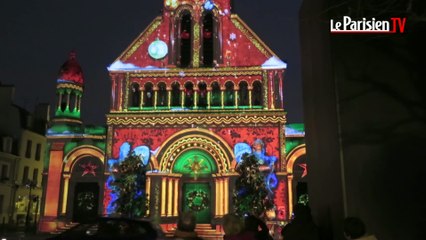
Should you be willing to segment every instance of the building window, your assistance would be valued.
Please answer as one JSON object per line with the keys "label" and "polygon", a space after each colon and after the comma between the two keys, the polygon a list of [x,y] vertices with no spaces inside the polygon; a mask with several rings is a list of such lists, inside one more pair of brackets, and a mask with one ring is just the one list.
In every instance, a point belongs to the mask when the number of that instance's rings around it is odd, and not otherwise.
{"label": "building window", "polygon": [[146,83],[144,86],[144,101],[143,106],[146,107],[153,107],[154,105],[153,97],[154,99],[153,84],[151,83]]}
{"label": "building window", "polygon": [[8,171],[9,166],[5,164],[2,164],[1,171],[1,173],[0,180],[5,181],[3,180],[8,180],[9,176]]}
{"label": "building window", "polygon": [[175,107],[181,106],[180,97],[181,94],[180,85],[178,82],[174,82],[172,85],[172,94],[171,105]]}
{"label": "building window", "polygon": [[219,86],[218,82],[214,82],[212,85],[211,103],[211,106],[221,106],[221,93],[220,84]]}
{"label": "building window", "polygon": [[214,52],[213,43],[214,37],[213,32],[214,28],[213,23],[214,23],[213,19],[213,15],[212,12],[205,12],[204,14],[202,24],[203,22],[203,29],[202,33],[203,37],[202,39],[203,43],[202,48],[203,46],[203,63],[204,67],[212,67],[213,65]]}
{"label": "building window", "polygon": [[31,140],[27,140],[26,150],[25,157],[27,158],[31,158],[32,142]]}
{"label": "building window", "polygon": [[233,82],[229,81],[225,83],[225,105],[228,106],[235,106],[234,93],[234,86]]}
{"label": "building window", "polygon": [[72,92],[71,94],[70,92],[69,108],[70,112],[76,112],[77,103],[76,105],[76,103],[77,97],[75,93],[76,92]]}
{"label": "building window", "polygon": [[178,55],[179,61],[178,66],[183,67],[189,67],[189,66],[191,62],[191,51],[192,43],[191,39],[192,25],[192,17],[190,12],[188,11],[184,11],[181,16],[180,21],[180,34],[179,38],[180,42],[180,49],[179,53],[181,53]]}
{"label": "building window", "polygon": [[33,182],[36,186],[38,182],[38,173],[39,175],[38,171],[39,172],[37,168],[36,167],[33,171]]}
{"label": "building window", "polygon": [[201,108],[206,108],[207,104],[207,86],[205,82],[200,82],[198,85],[199,92],[198,103],[198,107]]}
{"label": "building window", "polygon": [[253,83],[252,104],[254,106],[263,106],[263,96],[262,92],[263,90],[262,85],[260,81],[256,81]]}
{"label": "building window", "polygon": [[2,148],[3,152],[7,153],[11,153],[12,152],[13,138],[11,137],[3,137],[2,140]]}
{"label": "building window", "polygon": [[165,83],[162,82],[158,84],[158,93],[157,106],[162,107],[163,107],[167,106],[168,102],[168,95],[167,88]]}
{"label": "building window", "polygon": [[130,107],[140,107],[140,88],[139,84],[135,83],[134,82],[131,86],[130,95]]}
{"label": "building window", "polygon": [[249,104],[248,87],[248,86],[247,82],[243,81],[239,83],[239,105],[242,106],[248,106]]}
{"label": "building window", "polygon": [[4,195],[0,195],[0,214],[3,214],[3,209],[4,199]]}
{"label": "building window", "polygon": [[22,179],[22,183],[25,184],[26,184],[29,179],[29,167],[25,166],[27,167],[24,167],[23,175]]}
{"label": "building window", "polygon": [[36,146],[36,151],[35,160],[39,161],[41,157],[41,144],[38,143]]}
{"label": "building window", "polygon": [[185,103],[184,103],[186,108],[192,108],[194,104],[194,92],[193,88],[194,86],[192,82],[188,82],[184,84],[185,88],[185,97],[184,99]]}

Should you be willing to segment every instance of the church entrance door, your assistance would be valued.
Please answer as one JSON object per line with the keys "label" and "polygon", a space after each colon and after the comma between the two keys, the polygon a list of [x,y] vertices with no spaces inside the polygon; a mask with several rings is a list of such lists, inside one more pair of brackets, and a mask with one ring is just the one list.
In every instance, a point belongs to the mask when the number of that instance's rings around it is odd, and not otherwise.
{"label": "church entrance door", "polygon": [[181,200],[180,204],[183,204],[178,208],[184,211],[190,211],[194,213],[198,224],[205,223],[211,223],[212,212],[214,212],[213,206],[214,202],[214,193],[212,193],[212,189],[213,181],[212,174],[217,173],[217,166],[211,155],[203,149],[193,148],[194,149],[189,149],[181,153],[176,160],[173,166],[173,173],[180,173],[183,175],[182,182]]}
{"label": "church entrance door", "polygon": [[183,211],[189,211],[194,213],[196,217],[197,224],[210,223],[211,219],[211,208],[212,202],[211,189],[209,183],[203,182],[193,182],[191,183],[184,183],[183,186],[182,197],[183,201],[182,205],[183,207]]}
{"label": "church entrance door", "polygon": [[74,198],[73,205],[73,221],[81,223],[85,223],[93,221],[97,218],[98,209],[99,193],[99,184],[95,182],[78,182],[75,186]]}

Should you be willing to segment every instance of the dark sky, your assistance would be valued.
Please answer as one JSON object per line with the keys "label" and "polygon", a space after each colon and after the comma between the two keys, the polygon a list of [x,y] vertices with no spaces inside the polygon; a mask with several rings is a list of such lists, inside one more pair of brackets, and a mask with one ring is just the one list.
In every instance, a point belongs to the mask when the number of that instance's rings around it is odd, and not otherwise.
{"label": "dark sky", "polygon": [[[106,67],[110,65],[161,11],[163,0],[105,0],[101,1],[79,0],[70,1],[60,0],[26,1],[24,0],[0,1],[0,83],[16,85],[15,103],[31,111],[37,102],[49,102],[53,108],[56,102],[55,90],[57,73],[60,67],[68,57],[69,50],[77,50],[77,58],[83,69],[85,80],[85,86],[82,107],[82,117],[86,124],[105,124],[105,115],[109,109],[110,99],[110,81]],[[303,122],[299,45],[298,16],[301,0],[282,0],[276,1],[254,0],[234,0],[233,12],[238,14],[280,58],[288,63],[288,69],[285,75],[284,94],[288,123]]]}

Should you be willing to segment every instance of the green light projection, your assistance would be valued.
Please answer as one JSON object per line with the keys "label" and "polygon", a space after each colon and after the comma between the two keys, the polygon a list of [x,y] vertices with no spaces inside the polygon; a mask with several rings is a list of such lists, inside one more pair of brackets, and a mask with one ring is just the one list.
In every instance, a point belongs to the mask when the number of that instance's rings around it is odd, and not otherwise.
{"label": "green light projection", "polygon": [[78,111],[70,111],[68,107],[63,111],[61,109],[57,109],[55,113],[55,116],[58,117],[66,117],[75,118],[79,119],[80,117],[80,113],[79,109]]}
{"label": "green light projection", "polygon": [[291,124],[286,124],[286,127],[289,127],[298,131],[303,132],[305,131],[305,128],[303,123],[293,123]]}
{"label": "green light projection", "polygon": [[[182,192],[183,199],[183,211],[188,211],[193,212],[196,217],[196,223],[210,223],[211,219],[211,203],[212,205],[211,189],[209,184],[204,182],[205,183],[183,183],[183,194]],[[203,194],[197,194],[195,197],[194,192],[201,193]]]}
{"label": "green light projection", "polygon": [[202,177],[213,173],[217,173],[217,168],[215,162],[211,156],[211,155],[204,151],[199,149],[191,149],[186,151],[179,156],[175,163],[173,167],[173,172],[191,176],[195,178]]}
{"label": "green light projection", "polygon": [[286,148],[286,152],[288,153],[294,149],[296,147],[300,145],[305,143],[304,139],[302,138],[288,138],[287,137],[285,146]]}

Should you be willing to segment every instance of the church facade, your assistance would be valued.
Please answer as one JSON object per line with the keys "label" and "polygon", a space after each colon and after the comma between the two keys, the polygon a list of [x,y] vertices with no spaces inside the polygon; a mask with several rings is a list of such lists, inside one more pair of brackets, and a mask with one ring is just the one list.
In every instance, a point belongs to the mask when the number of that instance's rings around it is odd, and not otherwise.
{"label": "church facade", "polygon": [[[107,117],[108,129],[106,155],[112,171],[114,164],[121,161],[132,150],[143,157],[151,170],[148,174],[147,189],[150,205],[149,215],[172,227],[181,211],[196,210],[198,224],[215,224],[227,213],[232,211],[232,199],[235,179],[238,175],[234,170],[243,153],[258,153],[263,165],[271,171],[268,184],[273,192],[277,220],[288,220],[290,210],[287,168],[285,127],[286,117],[283,101],[283,76],[286,66],[236,14],[231,13],[229,0],[203,1],[165,1],[161,16],[157,17],[111,65],[109,69],[112,85],[112,95],[110,111]],[[200,203],[194,203],[194,193],[200,199]],[[109,192],[107,184],[104,192]]]}
{"label": "church facade", "polygon": [[44,173],[45,191],[42,203],[40,230],[49,231],[70,221],[84,221],[89,216],[113,214],[115,196],[111,188],[112,173],[131,151],[135,152],[148,167],[146,190],[149,201],[148,218],[160,222],[164,230],[171,232],[181,211],[192,211],[196,213],[197,223],[205,228],[208,235],[210,230],[219,234],[221,218],[226,214],[233,211],[232,201],[237,175],[235,168],[244,153],[254,153],[258,158],[266,179],[266,185],[272,194],[275,207],[269,218],[282,222],[289,219],[295,199],[299,197],[295,183],[305,176],[306,164],[302,163],[305,151],[303,126],[286,125],[286,113],[284,109],[283,83],[286,66],[238,16],[231,12],[230,0],[165,0],[162,15],[157,17],[123,52],[108,68],[111,81],[111,103],[107,119],[107,128],[95,127],[84,127],[80,118],[80,107],[83,91],[83,80],[80,66],[76,67],[75,56],[71,56],[62,68],[57,81],[58,105],[54,120],[47,134],[49,142],[47,159]]}

